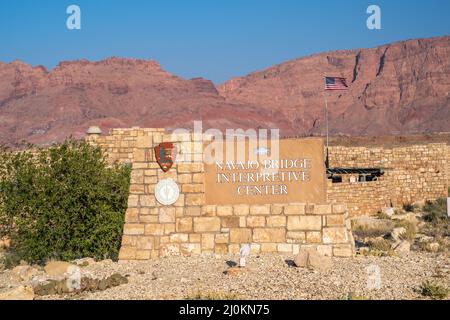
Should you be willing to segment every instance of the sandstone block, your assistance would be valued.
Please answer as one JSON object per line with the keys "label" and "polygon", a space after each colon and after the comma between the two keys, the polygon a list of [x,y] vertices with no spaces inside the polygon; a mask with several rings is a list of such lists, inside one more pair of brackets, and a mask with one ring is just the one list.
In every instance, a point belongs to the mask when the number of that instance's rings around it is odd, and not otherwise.
{"label": "sandstone block", "polygon": [[293,251],[293,245],[291,244],[278,244],[277,247],[277,251],[280,253],[292,253]]}
{"label": "sandstone block", "polygon": [[159,210],[159,222],[162,223],[175,223],[176,215],[176,213],[175,208],[163,207],[162,206]]}
{"label": "sandstone block", "polygon": [[151,250],[136,250],[136,260],[149,260],[151,256]]}
{"label": "sandstone block", "polygon": [[203,163],[187,163],[185,164],[183,163],[178,165],[178,172],[181,173],[199,173],[203,172]]}
{"label": "sandstone block", "polygon": [[222,233],[220,234],[216,234],[215,237],[215,243],[218,244],[228,244],[229,240],[229,234],[227,233]]}
{"label": "sandstone block", "polygon": [[266,222],[266,218],[263,216],[248,216],[247,219],[246,223],[247,227],[253,228],[260,227],[265,227]]}
{"label": "sandstone block", "polygon": [[234,208],[234,214],[240,216],[250,215],[249,214],[250,210],[250,206],[248,205],[235,205]]}
{"label": "sandstone block", "polygon": [[322,241],[322,236],[321,232],[306,232],[306,243],[321,243]]}
{"label": "sandstone block", "polygon": [[286,220],[287,222],[286,216],[278,215],[280,216],[273,216],[267,217],[267,227],[285,227],[286,225]]}
{"label": "sandstone block", "polygon": [[137,249],[142,250],[149,250],[153,248],[154,239],[153,237],[145,236],[139,236],[141,237],[137,237],[136,246]]}
{"label": "sandstone block", "polygon": [[140,195],[139,197],[140,205],[146,207],[151,207],[156,205],[156,198],[152,195]]}
{"label": "sandstone block", "polygon": [[187,256],[195,254],[200,254],[201,252],[201,244],[199,243],[182,243],[180,246],[180,253],[183,255]]}
{"label": "sandstone block", "polygon": [[176,231],[179,232],[192,232],[193,228],[193,221],[191,217],[187,217],[185,218],[177,218],[176,221]]}
{"label": "sandstone block", "polygon": [[206,234],[202,234],[202,250],[210,250],[214,249],[215,239],[215,235],[213,234],[204,233]]}
{"label": "sandstone block", "polygon": [[152,223],[158,223],[159,221],[159,220],[158,216],[141,216],[139,219],[140,222],[145,224]]}
{"label": "sandstone block", "polygon": [[194,232],[219,232],[221,228],[221,222],[220,218],[216,217],[195,217],[194,220]]}
{"label": "sandstone block", "polygon": [[328,205],[328,204],[326,205],[314,205],[314,214],[317,215],[328,215],[333,213],[332,209],[332,205]]}
{"label": "sandstone block", "polygon": [[322,227],[322,218],[319,216],[288,216],[287,223],[287,229],[290,231],[320,231]]}
{"label": "sandstone block", "polygon": [[216,214],[217,206],[213,205],[207,205],[202,207],[202,215],[205,216],[215,216]]}
{"label": "sandstone block", "polygon": [[253,215],[270,215],[270,209],[271,209],[270,205],[251,205],[250,208],[250,214]]}
{"label": "sandstone block", "polygon": [[330,227],[339,226],[345,226],[345,216],[342,214],[338,215],[334,215],[326,216],[326,226]]}
{"label": "sandstone block", "polygon": [[199,206],[191,207],[193,206],[185,208],[185,212],[186,216],[201,216],[202,214],[202,208]]}
{"label": "sandstone block", "polygon": [[201,234],[190,234],[189,237],[189,242],[193,243],[197,243],[201,242]]}
{"label": "sandstone block", "polygon": [[204,194],[198,193],[200,194],[186,194],[186,205],[199,206],[200,206],[204,204]]}
{"label": "sandstone block", "polygon": [[176,229],[176,227],[175,223],[172,223],[168,224],[163,224],[164,228],[164,235],[169,235],[173,233],[175,233]]}
{"label": "sandstone block", "polygon": [[137,136],[135,144],[136,148],[148,148],[152,147],[153,142],[152,140],[152,136]]}
{"label": "sandstone block", "polygon": [[305,213],[305,204],[298,204],[294,205],[286,205],[284,208],[284,214],[287,215],[304,215]]}
{"label": "sandstone block", "polygon": [[305,232],[293,231],[288,231],[286,235],[287,239],[296,240],[297,243],[302,243],[306,241],[306,234]]}
{"label": "sandstone block", "polygon": [[278,248],[278,244],[276,243],[262,243],[261,246],[261,252],[264,253],[272,253],[277,252]]}
{"label": "sandstone block", "polygon": [[181,243],[188,242],[189,240],[189,235],[185,233],[173,233],[171,234],[170,235],[170,242],[175,243]]}
{"label": "sandstone block", "polygon": [[144,194],[145,192],[145,188],[144,184],[131,184],[130,187],[129,192],[133,194]]}
{"label": "sandstone block", "polygon": [[252,239],[252,234],[251,229],[239,228],[233,228],[231,229],[230,230],[230,242],[233,243],[241,244],[246,243],[250,243]]}
{"label": "sandstone block", "polygon": [[139,196],[137,195],[129,195],[128,200],[128,206],[129,208],[133,207],[137,207],[139,202]]}
{"label": "sandstone block", "polygon": [[145,227],[145,235],[161,236],[164,235],[164,225],[162,225],[158,223],[146,224]]}
{"label": "sandstone block", "polygon": [[233,206],[217,206],[217,215],[220,216],[229,216],[233,215]]}
{"label": "sandstone block", "polygon": [[344,227],[329,227],[331,228],[326,227],[328,228],[323,228],[323,243],[326,244],[330,244],[345,243],[349,241],[348,233],[346,228]]}
{"label": "sandstone block", "polygon": [[202,173],[196,173],[192,175],[192,181],[193,183],[197,183],[204,184],[205,180],[205,175]]}
{"label": "sandstone block", "polygon": [[128,223],[135,223],[139,222],[139,209],[135,208],[129,208],[126,210],[125,217],[125,222]]}
{"label": "sandstone block", "polygon": [[253,241],[257,243],[271,243],[275,242],[276,243],[285,242],[286,240],[286,230],[283,228],[257,228],[253,230]]}
{"label": "sandstone block", "polygon": [[123,234],[128,235],[143,235],[144,233],[144,225],[142,224],[134,224],[126,223],[124,226]]}
{"label": "sandstone block", "polygon": [[136,258],[136,253],[137,249],[133,247],[122,247],[119,252],[119,260],[135,260]]}
{"label": "sandstone block", "polygon": [[226,244],[216,244],[214,250],[215,248],[215,253],[220,255],[224,255],[228,254],[228,245]]}
{"label": "sandstone block", "polygon": [[133,236],[123,235],[122,238],[121,245],[124,246],[136,246],[137,236]]}
{"label": "sandstone block", "polygon": [[189,174],[179,174],[178,177],[178,182],[182,184],[188,184],[192,182],[192,175],[188,173]]}
{"label": "sandstone block", "polygon": [[232,217],[223,217],[221,218],[222,224],[222,228],[236,228],[240,227],[240,217],[234,216],[230,216]]}
{"label": "sandstone block", "polygon": [[280,204],[273,204],[271,207],[271,214],[274,215],[279,215],[283,214],[284,209],[284,205]]}

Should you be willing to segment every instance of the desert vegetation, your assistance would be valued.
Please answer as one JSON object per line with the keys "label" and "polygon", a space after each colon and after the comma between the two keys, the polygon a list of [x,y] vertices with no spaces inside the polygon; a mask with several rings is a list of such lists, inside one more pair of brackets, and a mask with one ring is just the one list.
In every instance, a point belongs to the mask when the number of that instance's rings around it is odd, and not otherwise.
{"label": "desert vegetation", "polygon": [[126,166],[108,166],[100,149],[82,141],[70,139],[45,149],[31,146],[24,151],[14,152],[4,147],[0,149],[0,238],[7,238],[10,243],[5,255],[5,263],[10,266],[16,265],[22,260],[31,263],[43,263],[49,259],[70,260],[85,257],[117,259],[121,238],[128,195],[130,168]]}

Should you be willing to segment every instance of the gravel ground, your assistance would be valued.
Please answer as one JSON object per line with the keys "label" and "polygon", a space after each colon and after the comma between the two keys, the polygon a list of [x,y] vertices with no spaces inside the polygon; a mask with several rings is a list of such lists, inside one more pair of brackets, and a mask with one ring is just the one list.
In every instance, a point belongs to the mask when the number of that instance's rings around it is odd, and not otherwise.
{"label": "gravel ground", "polygon": [[[39,299],[180,299],[192,298],[199,294],[216,296],[220,295],[242,299],[344,299],[351,291],[357,296],[369,299],[423,299],[418,289],[425,280],[434,280],[450,288],[450,260],[448,255],[412,252],[408,257],[366,257],[360,256],[350,259],[333,258],[333,267],[331,271],[322,273],[294,267],[290,263],[292,256],[272,255],[250,256],[247,260],[248,273],[238,275],[227,275],[223,272],[228,269],[230,262],[238,261],[238,256],[225,256],[171,257],[143,262],[114,263],[110,261],[103,261],[84,267],[82,270],[101,277],[117,272],[128,277],[129,283],[105,291],[89,292],[74,295],[35,297]],[[367,285],[368,277],[367,266],[378,265],[381,272],[381,288],[377,290],[368,290]],[[17,284],[11,279],[10,271],[3,271],[0,275],[0,292]]]}

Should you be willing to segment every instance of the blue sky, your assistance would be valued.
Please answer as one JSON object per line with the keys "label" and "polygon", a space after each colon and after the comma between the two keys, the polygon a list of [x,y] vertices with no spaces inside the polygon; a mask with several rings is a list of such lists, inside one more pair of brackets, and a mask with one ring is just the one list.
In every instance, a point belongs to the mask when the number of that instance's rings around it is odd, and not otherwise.
{"label": "blue sky", "polygon": [[[201,76],[219,83],[232,77],[246,74],[287,60],[314,53],[332,50],[371,47],[395,41],[415,38],[450,35],[450,0],[389,0],[385,1],[345,0],[341,1],[325,0],[306,1],[298,0],[90,0],[0,0],[0,61],[9,62],[18,59],[34,65],[43,65],[52,69],[59,61],[85,58],[91,60],[99,60],[109,56],[131,57],[157,60],[167,70],[185,78]],[[82,29],[69,31],[66,27],[66,9],[71,3],[81,7]],[[366,26],[367,15],[366,10],[370,4],[380,5],[382,12],[382,30],[368,30]]]}

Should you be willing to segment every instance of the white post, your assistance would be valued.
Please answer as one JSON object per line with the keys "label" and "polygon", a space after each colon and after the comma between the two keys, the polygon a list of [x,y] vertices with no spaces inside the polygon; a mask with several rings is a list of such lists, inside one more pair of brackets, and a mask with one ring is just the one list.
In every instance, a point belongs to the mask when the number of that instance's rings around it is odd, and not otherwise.
{"label": "white post", "polygon": [[447,214],[450,219],[450,197],[447,197]]}

